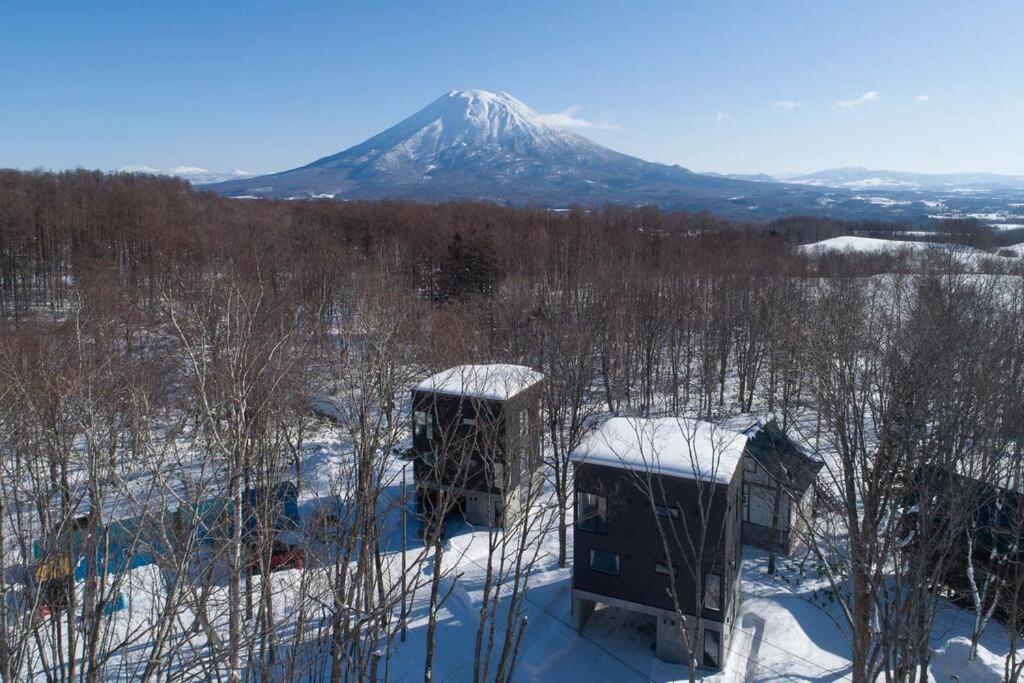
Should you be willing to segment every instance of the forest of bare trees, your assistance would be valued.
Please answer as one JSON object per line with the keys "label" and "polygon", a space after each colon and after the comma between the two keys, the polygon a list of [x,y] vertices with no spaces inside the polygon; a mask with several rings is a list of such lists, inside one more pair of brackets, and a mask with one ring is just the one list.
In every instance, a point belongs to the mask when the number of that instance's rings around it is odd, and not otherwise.
{"label": "forest of bare trees", "polygon": [[[793,248],[802,241],[886,228],[799,217],[761,226],[647,208],[554,211],[473,203],[441,204],[231,200],[193,190],[186,182],[145,176],[1,171],[0,176],[0,599],[0,680],[387,680],[393,648],[415,628],[426,633],[420,672],[432,681],[438,612],[458,595],[459,550],[446,544],[442,519],[394,546],[395,528],[418,528],[401,453],[410,435],[409,391],[418,378],[461,362],[514,362],[543,372],[544,501],[537,516],[489,537],[476,640],[463,652],[472,680],[513,680],[519,643],[531,628],[521,612],[542,533],[557,537],[556,567],[570,563],[573,505],[570,453],[607,416],[691,416],[715,422],[740,413],[774,413],[786,430],[825,458],[819,507],[802,544],[831,587],[850,635],[852,680],[926,681],[932,624],[941,600],[952,596],[976,616],[976,637],[996,618],[1017,638],[1024,628],[1020,490],[1024,469],[1024,267],[1012,258],[970,269],[953,257],[890,255],[802,255]],[[308,572],[271,573],[282,512],[268,492],[284,480],[295,484],[304,507],[295,545]],[[1006,661],[1006,680],[1019,680],[1024,666],[1014,642]],[[1009,520],[997,533],[978,519],[996,507]],[[339,445],[329,468],[318,461],[317,441]],[[425,609],[423,623],[409,624],[414,600]],[[984,484],[963,487],[953,475]]]}

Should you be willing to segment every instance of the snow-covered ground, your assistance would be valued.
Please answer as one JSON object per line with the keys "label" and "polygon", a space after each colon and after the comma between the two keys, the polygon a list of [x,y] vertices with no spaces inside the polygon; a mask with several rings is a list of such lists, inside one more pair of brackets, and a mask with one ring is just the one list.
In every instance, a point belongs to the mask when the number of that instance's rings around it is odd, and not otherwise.
{"label": "snow-covered ground", "polygon": [[[768,575],[765,551],[744,546],[737,632],[731,643],[723,672],[702,672],[703,681],[836,681],[850,678],[850,644],[842,613],[812,559],[802,563],[800,553],[780,563],[776,576]],[[658,660],[654,654],[655,625],[650,618],[611,607],[598,609],[581,635],[574,630],[570,610],[572,548],[570,535],[569,569],[557,567],[557,532],[551,529],[537,537],[538,553],[524,607],[528,622],[512,680],[518,681],[559,681],[569,683],[596,681],[686,681],[687,668]],[[437,630],[434,681],[470,681],[473,673],[473,644],[479,622],[489,536],[487,530],[454,520],[447,526],[442,593],[446,594]],[[971,614],[944,602],[930,642],[934,652],[933,681],[999,681],[1009,638],[1001,623],[992,623],[982,637],[978,660],[967,662],[966,652],[971,630]],[[131,680],[139,675],[146,644],[132,641],[130,636],[155,620],[167,579],[152,565],[130,571],[124,591],[129,608],[115,614],[115,633],[128,640],[114,661],[123,660],[112,679]],[[430,562],[423,562],[412,597],[407,639],[388,648],[379,664],[391,681],[422,680],[428,616]],[[348,445],[326,424],[305,448],[301,507],[307,517],[336,492],[335,476],[345,459]],[[272,574],[274,604],[278,623],[287,624],[298,620],[301,586],[327,585],[330,570],[312,561],[306,568]],[[388,566],[397,566],[402,550],[401,475],[408,462],[393,457],[387,477],[392,483],[380,504],[386,516],[382,546]],[[310,627],[305,640],[292,646],[309,650],[294,678],[321,680],[327,645],[314,624],[328,616],[328,604],[319,604],[304,615]],[[192,667],[204,639],[191,636],[173,642],[169,661]],[[210,597],[219,629],[224,627],[226,587],[218,580]],[[549,490],[535,508],[535,515],[551,515]],[[414,540],[407,551],[410,564],[426,550]],[[408,539],[417,539],[416,523],[409,515]],[[502,602],[497,616],[501,624],[508,605]],[[199,677],[194,669],[180,672],[187,677]],[[181,624],[192,621],[182,607]],[[259,591],[259,577],[253,578],[253,592]]]}
{"label": "snow-covered ground", "polygon": [[[741,602],[734,636],[722,673],[700,672],[702,681],[846,681],[850,675],[849,637],[839,608],[830,597],[826,581],[815,573],[809,560],[802,574],[798,556],[780,565],[776,576],[766,574],[767,555],[760,549],[744,546],[741,576]],[[612,607],[597,610],[581,635],[574,630],[570,608],[571,570],[557,568],[555,534],[545,536],[542,557],[532,576],[525,612],[529,620],[513,681],[595,681],[686,681],[687,668],[662,662],[654,656],[654,622],[648,617]],[[446,551],[458,578],[445,579],[444,590],[451,590],[439,616],[434,680],[463,681],[472,679],[473,641],[477,630],[488,533],[462,524],[452,524]],[[935,653],[932,681],[1000,681],[1008,634],[1000,623],[993,623],[984,634],[977,661],[967,662],[971,615],[946,603],[938,616],[932,642]],[[427,620],[427,591],[420,590],[413,601],[406,642],[395,642],[382,664],[393,681],[422,680]],[[129,634],[152,618],[164,582],[151,565],[131,571],[129,610],[120,612],[118,633]],[[301,570],[274,573],[274,603],[281,621],[295,616],[293,596],[298,594]],[[322,569],[305,569],[307,581],[326,580]],[[126,661],[125,681],[138,671]],[[211,599],[225,601],[223,588]]]}

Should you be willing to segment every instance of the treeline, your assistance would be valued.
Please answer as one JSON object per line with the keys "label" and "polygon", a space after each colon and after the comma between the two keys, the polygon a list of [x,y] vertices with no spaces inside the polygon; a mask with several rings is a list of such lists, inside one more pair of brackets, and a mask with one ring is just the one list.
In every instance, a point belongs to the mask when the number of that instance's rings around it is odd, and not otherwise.
{"label": "treeline", "polygon": [[[901,224],[863,223],[807,217],[781,219],[767,224],[737,222],[702,213],[666,213],[650,207],[557,211],[509,208],[470,202],[430,205],[405,202],[265,201],[230,200],[192,189],[187,182],[164,177],[79,171],[54,173],[0,171],[0,314],[17,319],[34,309],[61,310],[84,293],[112,286],[152,308],[160,285],[173,274],[200,273],[225,262],[241,272],[259,272],[275,283],[288,279],[293,289],[308,300],[318,299],[328,314],[343,274],[360,267],[384,268],[407,288],[437,302],[508,279],[536,278],[541,272],[571,276],[574,269],[590,269],[595,261],[612,268],[641,268],[652,274],[713,260],[717,269],[743,269],[730,252],[784,255],[790,246],[845,234],[884,235],[907,228]],[[988,239],[965,222],[955,222],[960,241],[978,243]],[[793,257],[786,268],[806,269]]]}

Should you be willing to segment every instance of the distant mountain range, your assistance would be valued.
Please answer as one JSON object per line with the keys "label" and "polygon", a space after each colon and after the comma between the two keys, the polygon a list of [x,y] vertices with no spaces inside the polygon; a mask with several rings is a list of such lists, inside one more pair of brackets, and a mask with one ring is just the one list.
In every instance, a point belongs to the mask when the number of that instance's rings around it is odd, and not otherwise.
{"label": "distant mountain range", "polygon": [[885,189],[892,190],[959,191],[994,190],[1024,190],[1024,176],[1003,175],[991,173],[948,173],[938,174],[866,169],[861,167],[848,167],[821,171],[809,174],[766,179],[824,187],[863,190]]}
{"label": "distant mountain range", "polygon": [[214,171],[192,166],[179,166],[163,170],[141,165],[133,165],[119,168],[117,172],[130,173],[142,173],[156,175],[164,175],[182,178],[188,180],[194,185],[204,185],[238,179],[254,177],[259,174],[236,169],[236,170],[226,172]]}
{"label": "distant mountain range", "polygon": [[[1002,211],[1008,220],[1016,217],[1006,208],[1024,196],[1024,178],[986,174],[931,175],[857,169],[842,169],[780,179],[765,174],[743,175],[699,174],[677,165],[653,163],[611,150],[571,131],[551,125],[546,118],[507,93],[454,89],[399,123],[357,145],[295,169],[257,176],[240,171],[225,175],[186,167],[167,171],[226,196],[254,198],[414,199],[429,202],[465,199],[554,208],[605,204],[654,205],[667,209],[708,210],[722,215],[761,218],[798,214],[826,215],[843,218],[927,220],[928,216],[991,214]],[[142,166],[124,170],[152,171]]]}

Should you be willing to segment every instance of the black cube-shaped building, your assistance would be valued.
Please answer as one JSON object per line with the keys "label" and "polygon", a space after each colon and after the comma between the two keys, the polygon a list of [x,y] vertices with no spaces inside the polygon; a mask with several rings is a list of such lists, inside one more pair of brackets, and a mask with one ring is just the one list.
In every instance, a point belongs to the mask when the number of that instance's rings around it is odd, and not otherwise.
{"label": "black cube-shaped building", "polygon": [[681,628],[686,628],[700,667],[719,670],[728,648],[738,603],[741,538],[740,501],[745,435],[701,421],[681,418],[611,418],[572,453],[576,502],[572,586],[573,610],[577,630],[582,630],[598,603],[650,615],[656,620],[656,651],[659,658],[680,664],[688,661]]}
{"label": "black cube-shaped building", "polygon": [[429,504],[445,500],[445,505],[462,511],[468,523],[503,527],[505,520],[517,516],[539,483],[537,479],[541,458],[541,425],[540,410],[543,375],[525,366],[501,364],[485,365],[460,365],[431,376],[415,387],[412,393],[414,469],[417,490],[423,501]]}

